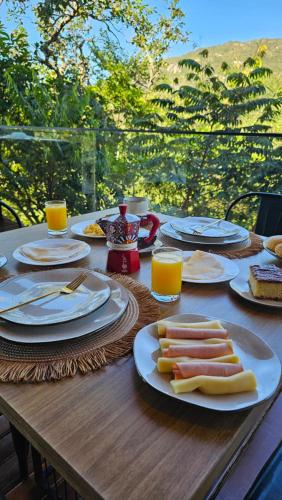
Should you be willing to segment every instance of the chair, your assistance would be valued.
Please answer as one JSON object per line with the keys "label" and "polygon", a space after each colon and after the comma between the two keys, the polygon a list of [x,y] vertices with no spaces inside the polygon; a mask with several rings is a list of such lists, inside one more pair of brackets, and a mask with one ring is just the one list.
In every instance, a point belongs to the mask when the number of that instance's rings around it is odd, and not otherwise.
{"label": "chair", "polygon": [[[0,232],[2,232],[17,228],[19,228],[23,227],[23,225],[19,217],[14,209],[4,202],[0,200]],[[3,208],[7,210],[12,215],[16,222],[10,220],[8,217],[4,216],[2,210]]]}
{"label": "chair", "polygon": [[227,210],[225,216],[225,220],[229,219],[231,212],[233,208],[237,203],[246,198],[255,197],[260,198],[260,205],[258,210],[256,223],[255,225],[254,232],[260,235],[265,236],[271,236],[277,234],[282,234],[282,194],[269,193],[263,192],[249,192],[242,195],[232,201]]}

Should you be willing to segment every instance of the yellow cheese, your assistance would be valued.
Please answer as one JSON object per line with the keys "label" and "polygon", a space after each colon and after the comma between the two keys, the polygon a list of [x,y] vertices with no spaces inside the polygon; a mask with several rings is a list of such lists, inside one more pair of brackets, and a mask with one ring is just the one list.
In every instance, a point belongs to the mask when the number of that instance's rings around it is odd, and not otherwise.
{"label": "yellow cheese", "polygon": [[164,336],[166,332],[166,328],[169,327],[194,328],[201,329],[223,329],[223,327],[220,322],[219,320],[213,320],[204,322],[186,323],[168,321],[164,320],[161,320],[157,322],[158,326],[158,335],[160,336]]}
{"label": "yellow cheese", "polygon": [[228,377],[206,376],[197,376],[189,379],[173,380],[170,382],[173,389],[176,394],[180,393],[191,392],[197,389],[206,394],[211,394],[215,395],[220,394],[229,394],[252,391],[256,390],[256,378],[254,374],[251,370],[247,370]]}
{"label": "yellow cheese", "polygon": [[228,339],[219,339],[215,338],[207,339],[201,339],[197,340],[191,339],[176,339],[160,338],[159,341],[161,349],[167,348],[171,345],[197,345],[216,344],[225,343],[233,349],[233,345],[232,340]]}
{"label": "yellow cheese", "polygon": [[168,373],[172,371],[172,367],[174,363],[181,362],[208,362],[206,361],[212,362],[235,363],[239,363],[240,361],[239,357],[233,354],[229,354],[231,355],[227,355],[219,357],[208,359],[204,359],[185,357],[176,357],[172,358],[166,357],[159,357],[157,361],[157,368],[160,373]]}

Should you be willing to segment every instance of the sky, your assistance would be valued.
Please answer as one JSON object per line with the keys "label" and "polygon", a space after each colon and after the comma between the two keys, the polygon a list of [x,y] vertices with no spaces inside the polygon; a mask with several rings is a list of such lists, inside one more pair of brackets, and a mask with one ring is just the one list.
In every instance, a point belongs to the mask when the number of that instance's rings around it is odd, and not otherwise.
{"label": "sky", "polygon": [[[172,56],[181,55],[189,50],[199,47],[207,47],[230,41],[244,41],[261,38],[282,38],[282,0],[180,0],[179,5],[185,14],[185,21],[186,29],[190,32],[188,44],[180,43],[173,45],[166,56]],[[144,0],[148,5],[156,7],[159,13],[165,13],[166,8],[166,4],[165,0]],[[30,37],[31,42],[36,41],[37,37],[33,26],[30,21],[31,16],[28,12],[25,25]],[[6,16],[5,0],[0,7],[0,19],[10,29],[13,25],[13,20],[7,21]],[[30,0],[30,6],[34,2]]]}

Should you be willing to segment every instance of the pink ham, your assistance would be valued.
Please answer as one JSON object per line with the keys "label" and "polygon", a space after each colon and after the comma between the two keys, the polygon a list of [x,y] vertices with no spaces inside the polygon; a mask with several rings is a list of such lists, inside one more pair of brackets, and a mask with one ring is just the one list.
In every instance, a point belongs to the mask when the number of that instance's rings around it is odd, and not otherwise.
{"label": "pink ham", "polygon": [[224,339],[228,337],[227,330],[223,329],[203,329],[189,328],[171,327],[166,327],[166,338],[189,339],[199,339],[220,338],[224,338]]}
{"label": "pink ham", "polygon": [[217,376],[227,377],[243,371],[243,367],[241,363],[236,363],[196,362],[191,362],[187,363],[183,362],[175,363],[173,368],[173,372],[175,379],[180,379],[189,378],[200,375]]}
{"label": "pink ham", "polygon": [[195,358],[205,359],[217,357],[233,353],[232,348],[225,343],[219,344],[195,345],[184,345],[186,344],[178,345],[172,345],[165,349],[163,349],[163,357],[180,357],[187,356]]}

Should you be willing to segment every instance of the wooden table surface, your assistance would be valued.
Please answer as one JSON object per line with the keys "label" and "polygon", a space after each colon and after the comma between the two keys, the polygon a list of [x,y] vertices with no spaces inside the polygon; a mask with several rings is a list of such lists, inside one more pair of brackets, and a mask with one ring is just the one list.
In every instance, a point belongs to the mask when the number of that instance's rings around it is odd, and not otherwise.
{"label": "wooden table surface", "polygon": [[[132,356],[128,356],[96,372],[53,383],[29,384],[0,384],[0,410],[33,445],[82,496],[89,499],[102,498],[111,500],[136,499],[164,500],[177,499],[204,498],[214,482],[225,470],[230,460],[263,418],[272,401],[267,401],[251,409],[236,413],[221,413],[200,408],[169,398],[153,389],[142,381],[137,374]],[[225,320],[238,323],[253,331],[270,344],[282,360],[281,323],[282,311],[259,306],[243,300],[232,292],[227,283],[212,285],[199,285],[185,283],[179,302],[162,306],[163,317],[184,312],[209,315]],[[46,238],[46,224],[0,234],[0,249],[8,258],[8,264],[0,270],[0,278],[39,269],[18,263],[12,257],[13,250],[22,243]],[[87,239],[92,248],[90,256],[70,266],[105,269],[107,252],[102,240]],[[262,252],[257,255],[236,261],[243,273],[251,263],[278,263],[268,253]],[[131,276],[150,287],[150,256],[141,256],[141,270]]]}

